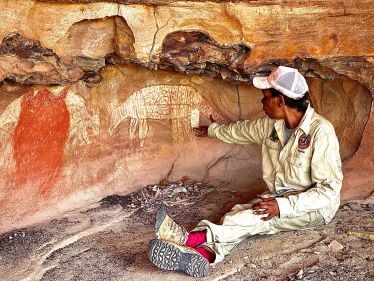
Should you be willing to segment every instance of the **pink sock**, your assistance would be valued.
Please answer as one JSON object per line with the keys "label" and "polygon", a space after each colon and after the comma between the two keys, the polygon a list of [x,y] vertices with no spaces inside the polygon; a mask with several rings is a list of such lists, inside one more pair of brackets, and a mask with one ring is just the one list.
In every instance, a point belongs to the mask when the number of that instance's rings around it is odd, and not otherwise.
{"label": "pink sock", "polygon": [[194,249],[196,250],[211,263],[213,263],[215,259],[215,253],[213,253],[213,252],[202,247],[199,247]]}
{"label": "pink sock", "polygon": [[185,245],[188,247],[195,248],[200,245],[206,242],[207,242],[206,235],[206,230],[202,231],[194,232],[189,233],[187,240]]}

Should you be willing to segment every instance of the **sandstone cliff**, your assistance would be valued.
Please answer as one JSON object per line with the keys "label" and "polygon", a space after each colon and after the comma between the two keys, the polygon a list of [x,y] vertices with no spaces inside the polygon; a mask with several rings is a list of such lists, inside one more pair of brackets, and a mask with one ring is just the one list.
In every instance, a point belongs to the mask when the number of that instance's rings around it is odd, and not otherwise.
{"label": "sandstone cliff", "polygon": [[371,0],[351,1],[280,1],[150,1],[111,1],[5,0],[0,3],[0,152],[0,203],[1,231],[12,229],[11,219],[19,218],[18,226],[29,224],[114,193],[128,193],[148,184],[156,183],[163,179],[176,180],[186,175],[201,180],[258,190],[260,187],[249,187],[260,175],[258,148],[251,146],[231,146],[212,140],[198,139],[191,133],[191,120],[203,120],[211,115],[221,122],[231,122],[261,116],[260,93],[250,84],[254,74],[281,65],[295,66],[307,77],[311,91],[311,102],[315,109],[333,123],[340,141],[345,174],[343,198],[363,197],[373,192],[374,128],[372,98],[374,91],[374,7]]}

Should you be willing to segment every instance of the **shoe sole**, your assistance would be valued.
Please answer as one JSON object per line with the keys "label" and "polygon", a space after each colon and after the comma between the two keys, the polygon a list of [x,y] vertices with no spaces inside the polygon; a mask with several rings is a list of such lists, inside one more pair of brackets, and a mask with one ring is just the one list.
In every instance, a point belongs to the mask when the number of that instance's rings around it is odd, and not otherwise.
{"label": "shoe sole", "polygon": [[190,253],[184,252],[177,247],[170,243],[158,239],[154,239],[149,242],[148,247],[148,256],[151,262],[158,267],[165,270],[180,271],[184,272],[191,276],[196,277],[204,277],[208,275],[209,271],[209,261],[203,257],[199,254]]}
{"label": "shoe sole", "polygon": [[[163,223],[164,220],[167,214],[166,210],[163,208],[162,208],[157,212],[156,217],[155,230],[156,236],[157,234],[158,233],[162,223]],[[159,238],[158,236],[157,238]]]}

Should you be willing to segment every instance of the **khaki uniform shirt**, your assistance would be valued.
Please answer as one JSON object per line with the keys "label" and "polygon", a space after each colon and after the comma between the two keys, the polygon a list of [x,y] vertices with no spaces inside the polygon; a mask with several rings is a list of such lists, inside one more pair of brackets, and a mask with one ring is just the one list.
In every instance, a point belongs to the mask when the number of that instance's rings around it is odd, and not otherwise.
{"label": "khaki uniform shirt", "polygon": [[227,125],[221,125],[214,123],[209,126],[208,133],[210,137],[214,137],[228,143],[247,144],[260,144],[262,148],[262,165],[263,177],[272,195],[276,197],[279,207],[281,217],[296,217],[312,211],[318,210],[324,218],[326,223],[330,222],[339,207],[340,201],[340,193],[343,177],[341,169],[341,161],[339,151],[339,144],[332,124],[314,111],[313,107],[309,106],[298,127],[294,129],[287,143],[284,142],[284,130],[285,124],[284,120],[275,120],[265,117],[255,120],[241,121]]}

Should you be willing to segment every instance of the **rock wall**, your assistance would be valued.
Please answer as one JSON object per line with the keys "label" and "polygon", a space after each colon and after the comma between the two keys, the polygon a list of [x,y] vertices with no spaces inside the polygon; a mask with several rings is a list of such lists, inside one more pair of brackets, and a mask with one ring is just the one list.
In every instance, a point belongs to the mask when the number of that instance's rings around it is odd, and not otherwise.
{"label": "rock wall", "polygon": [[310,99],[315,109],[333,123],[340,141],[345,173],[343,198],[365,197],[374,191],[370,173],[374,172],[372,103],[374,72],[374,26],[371,21],[374,11],[371,1],[266,1],[135,1],[100,2],[96,1],[49,1],[7,0],[0,3],[0,82],[0,232],[47,219],[113,193],[125,194],[161,180],[175,181],[185,176],[218,184],[225,184],[234,189],[247,188],[254,193],[264,187],[258,184],[261,174],[259,148],[255,146],[228,145],[212,139],[199,139],[192,134],[192,127],[206,122],[210,115],[223,124],[263,115],[260,104],[261,93],[250,84],[255,73],[268,71],[279,64],[297,67],[307,78],[311,90]]}

